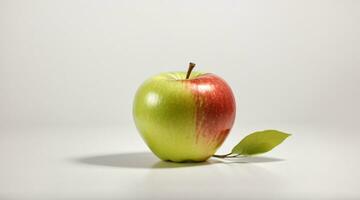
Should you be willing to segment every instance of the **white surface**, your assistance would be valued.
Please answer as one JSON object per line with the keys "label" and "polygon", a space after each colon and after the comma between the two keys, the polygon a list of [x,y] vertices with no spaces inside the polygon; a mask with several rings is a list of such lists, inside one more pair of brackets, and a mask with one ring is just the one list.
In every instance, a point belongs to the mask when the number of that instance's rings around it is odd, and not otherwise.
{"label": "white surface", "polygon": [[[303,128],[296,126],[280,126],[284,129],[295,134],[280,146],[265,156],[248,159],[234,159],[227,162],[211,159],[208,163],[200,164],[177,164],[160,161],[149,152],[139,136],[134,129],[108,128],[70,129],[55,129],[3,131],[0,137],[0,156],[1,160],[0,181],[0,199],[159,199],[313,199],[360,199],[360,192],[358,188],[360,184],[359,159],[360,146],[358,145],[359,135],[355,134],[349,138],[345,136],[352,131],[315,128]],[[236,141],[243,137],[234,131],[220,151],[229,150]],[[253,129],[244,129],[242,134],[249,133]]]}

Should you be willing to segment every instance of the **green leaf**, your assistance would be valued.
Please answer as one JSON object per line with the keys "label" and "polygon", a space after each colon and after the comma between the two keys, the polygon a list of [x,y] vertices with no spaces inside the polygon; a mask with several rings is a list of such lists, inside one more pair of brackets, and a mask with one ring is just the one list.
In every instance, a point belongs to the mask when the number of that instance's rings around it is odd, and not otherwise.
{"label": "green leaf", "polygon": [[289,134],[275,130],[265,130],[263,131],[255,132],[247,136],[236,145],[232,150],[232,154],[245,155],[252,155],[259,154],[267,152],[271,150],[278,145],[283,142],[286,138],[290,136],[290,134]]}

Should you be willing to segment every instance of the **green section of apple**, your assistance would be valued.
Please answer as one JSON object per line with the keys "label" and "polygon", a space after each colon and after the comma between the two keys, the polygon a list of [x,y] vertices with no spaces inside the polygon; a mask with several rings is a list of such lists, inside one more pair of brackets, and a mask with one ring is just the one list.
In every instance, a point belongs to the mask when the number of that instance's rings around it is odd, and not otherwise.
{"label": "green section of apple", "polygon": [[[144,140],[152,151],[162,160],[169,160],[177,162],[190,161],[203,161],[209,158],[217,149],[211,149],[204,143],[196,142],[196,122],[195,115],[196,109],[195,100],[191,92],[181,79],[185,81],[186,73],[182,72],[176,72],[174,73],[164,73],[150,78],[141,85],[136,94],[133,107],[133,115],[136,126]],[[197,77],[202,73],[196,72],[192,72],[190,79]]]}

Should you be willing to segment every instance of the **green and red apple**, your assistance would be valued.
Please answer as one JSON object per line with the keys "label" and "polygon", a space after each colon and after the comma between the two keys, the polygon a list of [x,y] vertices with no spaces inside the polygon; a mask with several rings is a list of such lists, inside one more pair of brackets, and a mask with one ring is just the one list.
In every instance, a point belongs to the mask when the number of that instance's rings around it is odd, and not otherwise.
{"label": "green and red apple", "polygon": [[187,72],[174,72],[164,73],[154,76],[147,80],[141,85],[136,94],[133,106],[133,114],[135,123],[138,130],[146,143],[155,155],[164,160],[178,162],[192,161],[197,162],[206,160],[214,154],[224,141],[232,128],[235,119],[236,107],[234,96],[232,91],[228,84],[220,77],[210,73],[191,72],[195,65],[191,63]]}

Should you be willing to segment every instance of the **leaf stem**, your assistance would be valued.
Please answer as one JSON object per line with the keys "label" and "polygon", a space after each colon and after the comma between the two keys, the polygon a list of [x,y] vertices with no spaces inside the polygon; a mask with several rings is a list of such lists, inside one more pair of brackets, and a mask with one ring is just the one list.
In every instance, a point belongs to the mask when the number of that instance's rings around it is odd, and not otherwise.
{"label": "leaf stem", "polygon": [[212,155],[212,157],[220,158],[224,158],[231,157],[233,156],[229,156],[233,153],[227,153],[229,154],[219,155],[214,154],[216,155]]}

